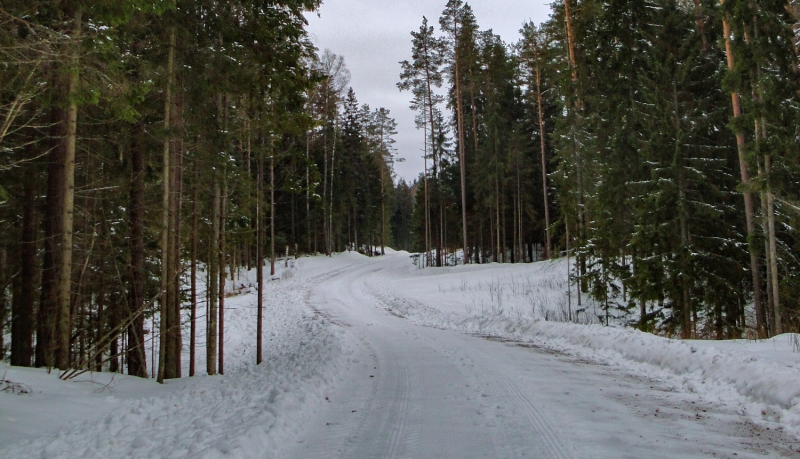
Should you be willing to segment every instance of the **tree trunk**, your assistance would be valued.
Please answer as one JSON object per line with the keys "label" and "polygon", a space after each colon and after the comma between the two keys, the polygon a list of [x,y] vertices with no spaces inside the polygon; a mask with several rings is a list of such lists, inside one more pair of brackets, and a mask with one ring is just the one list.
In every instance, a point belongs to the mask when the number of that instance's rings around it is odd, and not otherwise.
{"label": "tree trunk", "polygon": [[207,328],[206,351],[207,357],[206,361],[208,375],[215,375],[217,370],[217,364],[216,360],[217,354],[217,306],[219,292],[218,283],[219,279],[218,266],[219,259],[218,254],[219,249],[218,244],[220,229],[220,206],[221,194],[219,184],[215,178],[213,187],[212,208],[212,213],[211,217],[212,225],[212,233],[209,245],[209,282],[208,295],[210,304],[207,316],[208,323]]}
{"label": "tree trunk", "polygon": [[[274,168],[275,164],[274,159],[275,154],[274,147],[274,139],[271,134],[270,141],[270,248],[271,252],[270,263],[270,275],[275,276],[275,259],[276,255],[275,248],[275,191]],[[329,241],[332,236],[329,231]],[[333,162],[331,162],[331,170],[332,166]],[[332,180],[331,182],[331,189],[332,187]]]}
{"label": "tree trunk", "polygon": [[[585,239],[585,221],[586,217],[584,201],[583,166],[583,157],[579,147],[576,146],[575,152],[576,156],[576,177],[578,189],[578,206],[577,210],[578,224],[578,245],[582,246]],[[565,0],[564,2],[568,44],[568,51],[571,68],[571,78],[577,92],[578,70],[575,49],[576,48],[574,31],[572,22],[571,5],[571,0]],[[578,253],[576,257],[579,268],[578,276],[579,282],[578,304],[580,305],[580,294],[586,287],[584,284],[584,276],[586,269],[586,261],[584,253]],[[576,98],[574,109],[577,115],[576,119],[580,120],[580,112],[582,104],[579,93]],[[573,138],[573,144],[577,144]]]}
{"label": "tree trunk", "polygon": [[264,258],[263,215],[264,193],[263,186],[264,150],[263,137],[259,134],[258,166],[257,177],[257,204],[256,208],[257,248],[257,262],[256,266],[258,291],[257,294],[257,348],[256,363],[259,364],[263,361],[262,351],[263,327],[263,312],[264,276],[263,270]]}
{"label": "tree trunk", "polygon": [[541,163],[543,187],[543,197],[546,233],[546,239],[544,259],[550,259],[552,247],[551,242],[549,203],[547,181],[547,168],[545,138],[544,119],[542,102],[541,79],[541,72],[537,61],[537,65],[535,70],[536,76],[537,103],[538,119],[540,134],[540,145]]}
{"label": "tree trunk", "polygon": [[30,367],[33,354],[33,347],[32,338],[34,323],[35,279],[37,242],[36,194],[36,182],[34,164],[29,164],[25,166],[24,179],[24,193],[22,211],[22,229],[19,258],[19,274],[14,278],[14,282],[11,316],[11,350],[10,365]]}
{"label": "tree trunk", "polygon": [[770,175],[771,169],[771,155],[765,155],[765,172],[767,176],[767,205],[768,237],[771,283],[775,324],[774,335],[779,335],[783,333],[782,314],[780,300],[780,288],[777,260],[777,253],[776,230],[774,206],[774,195],[772,191]]}
{"label": "tree trunk", "polygon": [[[311,224],[310,201],[311,190],[310,183],[310,155],[311,135],[312,131],[307,132],[306,159],[306,219],[307,241],[307,252],[312,253],[312,239]],[[263,195],[260,199],[263,205]],[[259,172],[261,175],[263,172]]]}
{"label": "tree trunk", "polygon": [[197,269],[198,247],[198,213],[197,208],[198,198],[198,161],[195,159],[193,163],[194,174],[192,200],[192,214],[190,276],[191,288],[190,336],[190,348],[189,377],[195,376],[196,362],[196,332],[197,310]]}
{"label": "tree trunk", "polygon": [[454,27],[454,57],[455,89],[457,116],[458,142],[459,149],[460,183],[461,187],[462,223],[463,256],[464,264],[469,264],[469,249],[467,227],[466,183],[466,169],[463,110],[463,104],[460,83],[460,70],[458,48],[458,17],[457,10],[454,9],[453,25]]}
{"label": "tree trunk", "polygon": [[[118,305],[121,298],[119,298],[112,294],[109,302],[109,306],[106,313],[108,324],[107,330],[113,330],[118,327],[120,319],[120,309]],[[120,367],[119,356],[119,340],[121,335],[116,335],[111,338],[109,349],[110,356],[109,367],[109,371],[113,373],[119,372]]]}
{"label": "tree trunk", "polygon": [[681,336],[684,340],[693,338],[692,315],[692,307],[690,295],[689,266],[688,256],[687,252],[690,250],[689,243],[689,238],[685,203],[686,197],[684,172],[681,165],[679,165],[678,178],[680,205],[680,221],[681,243],[682,247],[681,254],[681,263],[682,279],[681,277],[682,295]]}
{"label": "tree trunk", "polygon": [[[385,164],[382,158],[379,164],[381,171],[381,177],[380,181],[381,189],[381,220],[380,231],[381,255],[385,255]],[[383,145],[383,140],[380,144]]]}
{"label": "tree trunk", "polygon": [[[430,265],[430,233],[429,212],[430,214],[429,205],[428,174],[427,163],[428,151],[427,126],[424,127],[424,136],[425,136],[423,157],[424,159],[424,188],[425,210],[425,260],[424,264],[426,267]],[[358,250],[358,246],[356,244],[356,250]]]}
{"label": "tree trunk", "polygon": [[326,196],[327,196],[328,180],[328,148],[327,133],[328,129],[327,118],[328,100],[329,96],[326,88],[326,98],[325,102],[326,112],[326,123],[323,130],[323,159],[324,163],[323,170],[322,211],[323,235],[325,239],[325,254],[329,256],[330,254],[330,236],[328,233],[327,217],[328,207]]}
{"label": "tree trunk", "polygon": [[[329,204],[328,220],[326,223],[329,236],[329,241],[328,256],[331,256],[333,251],[335,251],[335,243],[333,233],[333,220],[332,216],[333,212],[333,201],[334,179],[335,163],[336,141],[338,137],[338,115],[334,121],[334,138],[332,150],[330,169],[330,182],[329,191],[330,195]],[[273,248],[273,265],[274,263],[274,246]],[[272,153],[274,156],[274,147]],[[274,195],[272,200],[274,204]]]}
{"label": "tree trunk", "polygon": [[568,302],[568,308],[569,318],[572,322],[571,305],[571,298],[572,287],[571,276],[570,259],[571,245],[569,225],[568,214],[565,214],[564,217],[565,236],[566,256],[567,274]]}
{"label": "tree trunk", "polygon": [[[760,263],[755,241],[754,204],[752,194],[750,190],[750,174],[746,156],[745,138],[744,133],[737,129],[736,138],[741,180],[744,187],[745,214],[750,256],[751,273],[753,281],[754,299],[756,311],[756,325],[758,336],[763,339],[768,336],[766,324],[766,313],[762,297],[760,270]],[[729,71],[733,71],[735,65],[731,39],[731,29],[727,19],[723,19],[723,29],[727,59],[727,64]],[[735,90],[731,93],[733,116],[737,120],[741,117],[741,107],[739,95]]]}
{"label": "tree trunk", "polygon": [[176,37],[175,25],[169,27],[169,37],[167,67],[167,83],[165,91],[164,122],[164,128],[168,133],[163,143],[162,162],[162,210],[160,244],[161,254],[160,258],[161,266],[160,278],[160,332],[159,355],[158,382],[163,383],[166,371],[168,344],[168,311],[170,307],[168,300],[168,295],[170,280],[169,260],[170,256],[169,232],[170,220],[170,148],[171,136],[169,132],[171,125],[172,93],[174,82],[174,60]]}
{"label": "tree trunk", "polygon": [[220,228],[219,259],[219,312],[218,333],[219,339],[218,350],[219,354],[218,361],[218,370],[219,374],[224,375],[224,320],[225,298],[226,272],[226,210],[227,184],[224,184],[222,194],[220,200],[220,220],[219,224]]}
{"label": "tree trunk", "polygon": [[504,255],[502,251],[501,227],[500,208],[500,195],[499,178],[499,174],[496,174],[495,179],[495,194],[496,192],[495,200],[496,198],[495,207],[495,222],[497,253],[497,257],[495,261],[500,262],[505,262]]}
{"label": "tree trunk", "polygon": [[573,82],[576,82],[578,78],[575,50],[575,38],[572,24],[571,5],[570,7],[571,0],[564,0],[565,17],[568,43],[568,51],[572,74],[572,78]]}
{"label": "tree trunk", "polygon": [[[429,118],[431,134],[430,136],[431,154],[434,161],[434,174],[436,171],[436,159],[435,128],[434,107],[432,103],[433,100],[431,83],[430,70],[429,66],[427,64],[425,68],[427,91],[427,97],[429,113]],[[429,51],[427,47],[427,43],[424,43],[424,50],[426,62],[428,62]]]}
{"label": "tree trunk", "polygon": [[[180,135],[173,138],[171,149],[171,167],[172,181],[170,197],[170,259],[169,263],[170,271],[170,281],[168,338],[169,342],[166,378],[180,378],[182,374],[181,356],[182,350],[181,307],[181,286],[180,282],[181,264],[181,220],[182,198],[182,177],[183,143]],[[181,133],[182,112],[180,105],[180,97],[173,97],[172,119],[174,132]]]}
{"label": "tree trunk", "polygon": [[[100,275],[99,290],[96,297],[97,301],[96,329],[95,342],[97,343],[101,341],[105,335],[105,325],[107,313],[106,309],[107,299],[105,276]],[[99,372],[102,371],[103,355],[101,352],[96,352],[95,359],[95,371]],[[100,264],[99,268],[101,273],[105,273],[105,269],[106,262],[105,257],[100,257]]]}
{"label": "tree trunk", "polygon": [[0,359],[4,359],[6,351],[5,333],[6,329],[7,319],[9,311],[7,300],[8,296],[7,292],[9,285],[7,278],[8,267],[7,266],[7,248],[4,246],[0,246]]}
{"label": "tree trunk", "polygon": [[[136,128],[131,151],[131,173],[129,214],[130,242],[130,264],[129,273],[130,282],[128,294],[128,309],[127,313],[129,317],[144,307],[145,279],[144,224],[145,200],[145,153],[142,141],[145,136],[144,122],[140,122]],[[128,375],[147,378],[146,359],[144,353],[144,314],[139,314],[128,327],[129,352],[127,357],[128,363]]]}
{"label": "tree trunk", "polygon": [[58,296],[57,342],[55,356],[55,367],[62,369],[70,367],[71,321],[71,286],[73,247],[75,168],[75,160],[77,133],[77,95],[79,83],[80,41],[82,26],[82,10],[79,6],[74,12],[72,38],[77,41],[72,52],[68,94],[68,104],[66,122],[66,136],[65,140],[63,196],[61,243],[62,256],[60,260],[61,264],[59,271]]}

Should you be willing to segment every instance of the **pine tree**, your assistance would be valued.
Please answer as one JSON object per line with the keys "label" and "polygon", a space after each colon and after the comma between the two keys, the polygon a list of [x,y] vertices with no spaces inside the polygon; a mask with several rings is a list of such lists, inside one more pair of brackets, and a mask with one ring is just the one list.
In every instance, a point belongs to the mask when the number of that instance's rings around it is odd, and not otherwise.
{"label": "pine tree", "polygon": [[429,192],[427,159],[431,157],[435,161],[438,155],[436,137],[437,126],[435,114],[437,106],[442,103],[443,97],[434,92],[434,88],[440,88],[443,82],[442,67],[445,61],[442,53],[443,41],[435,36],[433,26],[428,26],[427,18],[423,17],[422,24],[418,32],[411,32],[412,38],[412,62],[404,61],[400,62],[403,71],[400,76],[401,81],[397,84],[401,91],[406,90],[410,91],[412,95],[411,109],[418,112],[417,123],[417,129],[422,128],[426,135],[424,157],[426,161],[424,174],[425,244],[426,257],[430,264],[431,252],[431,223],[430,208],[431,196]]}

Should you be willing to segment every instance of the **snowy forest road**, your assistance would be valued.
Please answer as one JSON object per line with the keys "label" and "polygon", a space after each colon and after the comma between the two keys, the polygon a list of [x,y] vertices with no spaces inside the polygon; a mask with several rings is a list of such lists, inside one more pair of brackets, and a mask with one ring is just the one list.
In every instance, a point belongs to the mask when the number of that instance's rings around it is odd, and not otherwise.
{"label": "snowy forest road", "polygon": [[408,256],[399,253],[360,261],[310,287],[306,302],[315,310],[343,328],[352,348],[345,380],[327,395],[324,407],[300,435],[286,457],[300,459],[327,458],[617,458],[800,457],[784,434],[755,426],[734,409],[709,403],[633,373],[527,345],[417,325],[388,309],[376,293],[378,286],[408,275]]}

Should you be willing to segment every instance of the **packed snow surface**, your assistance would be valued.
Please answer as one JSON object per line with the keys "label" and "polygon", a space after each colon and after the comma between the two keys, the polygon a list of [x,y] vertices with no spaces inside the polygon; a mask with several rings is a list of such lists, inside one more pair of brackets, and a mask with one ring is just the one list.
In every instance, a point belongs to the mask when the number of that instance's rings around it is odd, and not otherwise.
{"label": "packed snow surface", "polygon": [[[149,380],[105,373],[87,374],[72,381],[60,381],[56,375],[39,370],[0,366],[0,376],[31,392],[27,394],[0,393],[0,458],[197,458],[282,458],[280,446],[290,443],[317,407],[323,390],[338,377],[337,363],[343,351],[342,329],[334,327],[303,304],[309,286],[337,271],[321,260],[308,260],[302,275],[293,276],[299,267],[285,271],[266,284],[264,325],[265,363],[255,366],[256,318],[256,297],[247,276],[228,283],[228,288],[241,293],[226,300],[226,364],[224,376],[201,376],[169,381],[163,386]],[[198,325],[197,374],[205,375],[205,323],[202,311]],[[188,349],[184,349],[184,375],[188,374]],[[184,325],[184,347],[188,345],[188,326]]]}
{"label": "packed snow surface", "polygon": [[[497,264],[418,269],[407,253],[390,251],[385,257],[369,258],[350,253],[335,256],[302,258],[267,283],[264,342],[266,363],[255,366],[255,297],[252,272],[236,280],[226,304],[226,375],[185,378],[159,385],[149,380],[95,373],[65,383],[41,370],[0,366],[0,379],[16,382],[15,391],[0,392],[0,458],[58,457],[225,458],[589,458],[800,457],[800,357],[796,335],[783,335],[767,341],[676,341],[628,329],[599,326],[593,307],[578,308],[574,297],[568,296],[565,261],[512,265]],[[197,369],[204,368],[203,336],[199,340]]]}

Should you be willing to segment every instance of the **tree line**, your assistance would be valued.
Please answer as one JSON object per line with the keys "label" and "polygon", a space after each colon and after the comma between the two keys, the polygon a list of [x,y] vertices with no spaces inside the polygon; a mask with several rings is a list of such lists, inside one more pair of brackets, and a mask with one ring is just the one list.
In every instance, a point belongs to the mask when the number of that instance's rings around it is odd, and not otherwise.
{"label": "tree line", "polygon": [[304,13],[319,8],[319,0],[222,1],[196,0],[8,1],[0,7],[0,235],[0,355],[13,365],[57,368],[65,379],[86,371],[117,371],[160,380],[182,377],[182,355],[188,347],[190,376],[196,373],[198,327],[206,326],[205,371],[211,375],[224,372],[225,288],[238,281],[240,269],[255,269],[257,282],[257,363],[261,363],[265,277],[276,274],[277,257],[351,249],[371,255],[382,252],[393,236],[395,183],[393,170],[395,123],[388,110],[358,104],[343,57],[315,49],[307,35]]}
{"label": "tree line", "polygon": [[578,311],[584,310],[587,298],[600,305],[599,319],[682,337],[738,338],[750,334],[763,338],[799,327],[800,260],[795,256],[800,245],[800,139],[798,3],[784,0],[561,0],[553,3],[550,18],[542,24],[524,23],[518,43],[508,44],[490,30],[481,30],[470,6],[459,0],[448,1],[439,20],[439,31],[424,18],[420,28],[412,33],[412,60],[401,62],[400,90],[410,91],[419,129],[424,133],[426,167],[415,184],[414,245],[438,266],[446,263],[441,254],[463,247],[464,263],[521,262],[564,255],[570,258],[570,295],[578,301]]}

